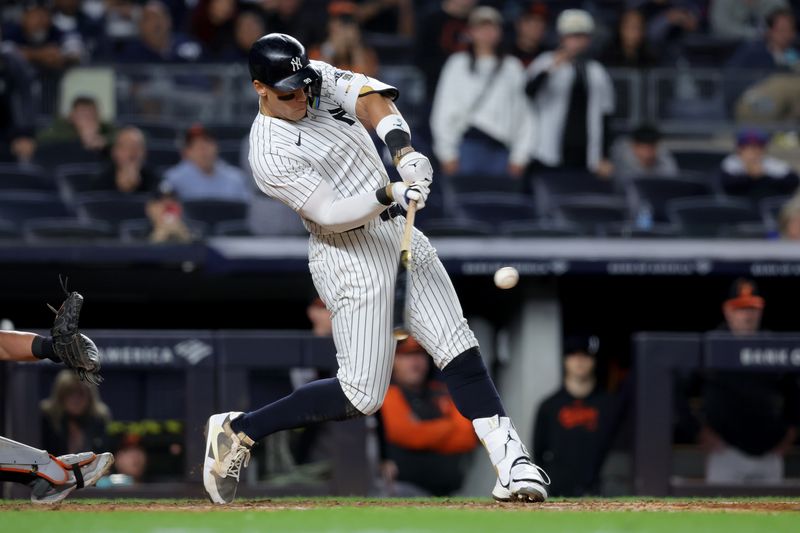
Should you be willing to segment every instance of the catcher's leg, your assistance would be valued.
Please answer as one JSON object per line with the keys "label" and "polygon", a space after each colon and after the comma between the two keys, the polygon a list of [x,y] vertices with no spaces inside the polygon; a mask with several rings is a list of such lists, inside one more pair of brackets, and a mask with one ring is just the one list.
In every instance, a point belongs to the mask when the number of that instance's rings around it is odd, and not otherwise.
{"label": "catcher's leg", "polygon": [[0,436],[0,479],[30,485],[33,489],[31,498],[34,503],[54,503],[62,500],[74,490],[95,484],[110,468],[114,461],[112,453],[97,454],[86,452],[55,457],[41,450]]}

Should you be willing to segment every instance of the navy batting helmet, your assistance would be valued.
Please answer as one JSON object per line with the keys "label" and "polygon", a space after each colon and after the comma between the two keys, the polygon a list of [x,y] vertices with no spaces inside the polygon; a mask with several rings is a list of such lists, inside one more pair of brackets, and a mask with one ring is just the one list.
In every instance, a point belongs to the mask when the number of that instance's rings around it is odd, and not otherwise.
{"label": "navy batting helmet", "polygon": [[252,46],[249,52],[249,68],[252,79],[257,80],[281,92],[290,92],[312,84],[320,79],[320,74],[314,67],[310,65],[305,47],[296,39],[286,34],[272,33],[259,38]]}

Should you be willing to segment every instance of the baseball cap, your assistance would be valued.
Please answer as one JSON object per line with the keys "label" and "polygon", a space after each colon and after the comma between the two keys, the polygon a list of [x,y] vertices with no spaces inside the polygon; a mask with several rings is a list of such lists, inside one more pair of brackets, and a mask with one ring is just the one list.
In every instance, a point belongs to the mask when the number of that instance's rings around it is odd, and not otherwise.
{"label": "baseball cap", "polygon": [[357,6],[354,2],[342,0],[334,0],[328,4],[327,10],[330,17],[353,17],[357,10]]}
{"label": "baseball cap", "polygon": [[502,16],[499,11],[492,7],[488,6],[479,6],[472,10],[468,19],[468,23],[470,26],[474,26],[486,23],[489,23],[498,25],[502,25],[503,21]]}
{"label": "baseball cap", "polygon": [[186,131],[184,139],[184,144],[187,145],[199,138],[205,138],[210,140],[214,140],[213,136],[203,125],[198,123],[193,125]]}
{"label": "baseball cap", "polygon": [[571,335],[564,338],[563,343],[563,355],[566,356],[578,353],[585,354],[592,357],[596,356],[599,349],[600,340],[596,335]]}
{"label": "baseball cap", "polygon": [[642,124],[631,133],[631,137],[636,143],[655,144],[659,142],[661,138],[661,133],[657,128],[650,124]]}
{"label": "baseball cap", "polygon": [[756,285],[753,280],[746,278],[740,278],[735,280],[730,289],[729,298],[725,301],[724,305],[729,308],[740,309],[748,308],[757,309],[763,309],[765,305],[765,300],[759,293]]}
{"label": "baseball cap", "polygon": [[538,1],[534,1],[527,5],[520,15],[520,17],[538,17],[543,19],[547,19],[549,10],[547,6],[544,2]]}
{"label": "baseball cap", "polygon": [[579,9],[565,9],[559,16],[556,24],[559,35],[588,34],[593,33],[595,27],[593,18],[587,11]]}
{"label": "baseball cap", "polygon": [[412,337],[409,337],[404,340],[398,343],[396,350],[396,354],[399,355],[405,354],[426,353],[425,349],[421,346],[417,340]]}
{"label": "baseball cap", "polygon": [[737,146],[741,147],[742,146],[752,145],[765,146],[769,140],[769,134],[765,131],[758,128],[744,128],[737,132],[736,140]]}

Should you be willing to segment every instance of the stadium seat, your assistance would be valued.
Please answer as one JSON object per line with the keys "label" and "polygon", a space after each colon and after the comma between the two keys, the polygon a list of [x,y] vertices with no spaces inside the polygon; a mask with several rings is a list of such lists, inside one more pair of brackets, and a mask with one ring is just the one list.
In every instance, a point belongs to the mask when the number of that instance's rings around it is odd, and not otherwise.
{"label": "stadium seat", "polygon": [[453,193],[458,194],[478,192],[495,192],[524,194],[525,179],[515,179],[505,176],[455,175],[446,178],[446,181]]}
{"label": "stadium seat", "polygon": [[18,226],[12,222],[7,220],[0,220],[0,241],[14,240],[18,239],[21,235],[20,231]]}
{"label": "stadium seat", "polygon": [[674,150],[672,153],[675,158],[679,168],[683,171],[690,171],[706,173],[719,171],[718,170],[722,161],[728,154],[728,152],[720,151],[681,150],[680,150]]}
{"label": "stadium seat", "polygon": [[501,193],[471,193],[457,196],[458,206],[464,218],[483,222],[493,225],[498,225],[505,222],[514,221],[533,221],[537,218],[532,199],[513,194]]}
{"label": "stadium seat", "polygon": [[431,219],[429,220],[420,221],[420,228],[427,236],[456,237],[481,237],[490,236],[494,233],[491,225],[478,221],[459,219]]}
{"label": "stadium seat", "polygon": [[712,195],[713,191],[709,184],[694,179],[684,178],[650,177],[634,178],[630,184],[630,191],[633,195],[632,204],[636,205],[644,201],[651,208],[653,219],[662,222],[668,220],[665,208],[667,202],[673,199]]}
{"label": "stadium seat", "polygon": [[94,190],[97,174],[102,171],[104,165],[95,163],[83,164],[70,164],[58,166],[55,172],[56,176],[56,180],[61,196],[68,205],[73,205],[77,195]]}
{"label": "stadium seat", "polygon": [[536,222],[511,222],[500,225],[500,233],[505,236],[516,237],[574,237],[583,235],[586,232],[580,226],[563,222],[551,221],[540,221]]}
{"label": "stadium seat", "polygon": [[19,224],[27,220],[37,218],[67,217],[71,214],[56,193],[40,191],[4,191],[0,196],[0,218]]}
{"label": "stadium seat", "polygon": [[762,222],[760,216],[752,207],[749,201],[736,199],[709,197],[704,198],[680,199],[669,201],[666,209],[671,222],[680,227],[681,235],[700,237],[715,237],[723,235],[730,230],[731,226],[744,223],[757,223]]}
{"label": "stadium seat", "polygon": [[111,225],[100,221],[83,221],[76,219],[47,218],[49,219],[35,219],[27,221],[23,226],[23,234],[27,242],[76,241],[91,241],[115,239],[116,233]]}
{"label": "stadium seat", "polygon": [[307,231],[303,225],[300,217],[290,208],[279,201],[260,194],[251,201],[248,216],[249,229],[255,234],[267,236],[286,235],[307,235]]}
{"label": "stadium seat", "polygon": [[156,168],[161,167],[170,167],[175,165],[181,161],[181,153],[175,142],[165,141],[148,143],[147,156],[147,164],[152,167]]}
{"label": "stadium seat", "polygon": [[91,193],[84,193],[76,196],[76,204],[79,215],[85,220],[93,220],[106,222],[116,229],[125,220],[146,219],[145,207],[148,197],[147,195],[128,195],[116,192],[95,192]]}
{"label": "stadium seat", "polygon": [[169,142],[174,144],[175,140],[179,137],[179,130],[176,126],[168,124],[158,123],[135,122],[134,125],[143,131],[149,144],[154,141],[159,142]]}
{"label": "stadium seat", "polygon": [[771,234],[770,228],[762,222],[747,222],[732,225],[729,227],[724,227],[720,235],[727,238],[746,239],[756,239],[763,240],[771,237],[770,232]]}
{"label": "stadium seat", "polygon": [[186,218],[192,220],[203,222],[212,225],[222,222],[231,221],[242,221],[247,220],[249,204],[245,202],[237,201],[205,199],[203,200],[191,200],[182,202]]}
{"label": "stadium seat", "polygon": [[759,203],[759,210],[765,223],[772,228],[777,228],[779,223],[779,218],[780,212],[783,206],[792,199],[792,196],[775,196],[763,198]]}
{"label": "stadium seat", "polygon": [[64,164],[87,163],[101,163],[105,157],[103,151],[91,151],[84,149],[82,145],[78,142],[68,142],[64,143],[51,143],[42,145],[38,147],[34,155],[34,161],[47,169],[54,169],[59,166]]}
{"label": "stadium seat", "polygon": [[586,233],[607,234],[610,225],[624,223],[630,221],[630,212],[627,202],[623,199],[607,195],[575,195],[561,198],[556,205],[556,211],[560,220],[580,226]]}
{"label": "stadium seat", "polygon": [[544,173],[538,176],[535,180],[537,191],[542,188],[548,199],[563,195],[584,194],[615,194],[614,185],[611,180],[603,180],[589,173],[583,172],[565,172]]}
{"label": "stadium seat", "polygon": [[664,239],[680,237],[680,232],[678,227],[668,223],[656,223],[647,228],[642,228],[638,227],[633,223],[626,223],[619,225],[612,225],[608,226],[608,236],[617,237],[639,239]]}
{"label": "stadium seat", "polygon": [[216,236],[245,237],[254,236],[247,221],[243,220],[233,220],[231,221],[226,221],[220,222],[214,225],[211,233]]}
{"label": "stadium seat", "polygon": [[20,190],[43,191],[54,191],[56,187],[55,181],[46,176],[44,169],[34,166],[23,166],[12,164],[0,164],[0,190]]}

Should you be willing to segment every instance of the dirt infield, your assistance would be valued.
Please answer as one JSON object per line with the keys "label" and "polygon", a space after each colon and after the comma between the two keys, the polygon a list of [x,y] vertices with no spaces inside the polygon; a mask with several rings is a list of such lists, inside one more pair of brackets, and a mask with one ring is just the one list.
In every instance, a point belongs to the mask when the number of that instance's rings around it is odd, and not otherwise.
{"label": "dirt infield", "polygon": [[266,511],[301,510],[343,507],[398,508],[422,508],[500,510],[536,512],[701,512],[724,513],[736,512],[745,513],[800,513],[800,500],[731,500],[717,499],[713,500],[699,499],[695,500],[643,499],[606,500],[602,499],[557,500],[542,504],[523,504],[441,499],[421,500],[339,500],[333,499],[313,500],[309,499],[271,500],[267,499],[242,502],[226,506],[216,506],[202,500],[192,501],[161,502],[157,501],[145,502],[141,501],[131,502],[119,501],[109,502],[95,501],[88,503],[77,500],[51,506],[34,506],[26,502],[3,502],[0,511],[36,510],[81,512],[136,511],[206,512],[211,511]]}

